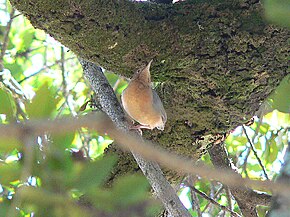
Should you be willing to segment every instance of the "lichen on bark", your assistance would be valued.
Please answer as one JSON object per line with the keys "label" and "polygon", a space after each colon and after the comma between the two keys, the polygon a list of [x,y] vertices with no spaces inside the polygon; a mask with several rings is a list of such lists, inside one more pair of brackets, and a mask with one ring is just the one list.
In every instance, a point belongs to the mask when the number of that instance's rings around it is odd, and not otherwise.
{"label": "lichen on bark", "polygon": [[[145,136],[168,149],[189,156],[198,157],[202,151],[198,141],[202,137],[208,135],[223,134],[251,118],[262,103],[287,73],[287,57],[289,53],[287,42],[290,31],[266,24],[262,16],[262,5],[256,1],[188,1],[171,4],[159,4],[139,2],[110,0],[89,1],[67,0],[50,1],[44,0],[11,0],[12,5],[25,14],[34,26],[44,30],[78,55],[100,64],[105,68],[118,74],[129,77],[140,67],[153,58],[152,73],[153,80],[161,83],[157,87],[168,115],[168,121],[163,132],[158,131],[146,132]],[[132,171],[136,170],[134,165]]]}

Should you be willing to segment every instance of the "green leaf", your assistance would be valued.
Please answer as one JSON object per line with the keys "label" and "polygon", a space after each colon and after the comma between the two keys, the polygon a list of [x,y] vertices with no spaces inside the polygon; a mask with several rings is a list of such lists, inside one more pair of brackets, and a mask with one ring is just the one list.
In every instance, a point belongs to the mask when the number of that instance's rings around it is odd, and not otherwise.
{"label": "green leaf", "polygon": [[290,11],[290,4],[289,0],[265,0],[264,5],[265,11],[265,15],[266,17],[269,21],[282,26],[290,28],[290,21],[289,17]]}
{"label": "green leaf", "polygon": [[20,51],[26,50],[30,47],[32,43],[34,38],[35,30],[31,28],[30,28],[20,33],[20,37],[22,40],[22,42],[17,46],[17,50]]}
{"label": "green leaf", "polygon": [[111,86],[115,86],[114,85],[119,78],[116,74],[112,73],[105,73],[105,75]]}
{"label": "green leaf", "polygon": [[270,125],[266,123],[262,123],[264,124],[261,124],[259,129],[260,133],[264,135],[269,131],[270,127]]}
{"label": "green leaf", "polygon": [[162,206],[160,204],[156,203],[153,204],[146,208],[146,216],[161,216],[159,215],[162,211]]}
{"label": "green leaf", "polygon": [[39,188],[27,187],[23,187],[19,190],[22,192],[20,192],[23,199],[23,202],[28,202],[37,204],[41,206],[52,205],[61,205],[66,203],[67,199],[62,195],[53,193]]}
{"label": "green leaf", "polygon": [[114,196],[110,190],[106,189],[95,188],[90,191],[86,193],[86,197],[85,200],[88,200],[93,203],[94,206],[98,209],[103,211],[112,212],[116,207],[116,206],[113,199],[114,197]]}
{"label": "green leaf", "polygon": [[258,214],[258,216],[267,216],[267,212],[269,211],[269,207],[268,206],[264,206],[258,205],[256,208],[256,210]]}
{"label": "green leaf", "polygon": [[251,170],[257,172],[261,172],[261,166],[259,164],[255,163],[256,164],[248,163],[247,168],[247,169],[251,171]]}
{"label": "green leaf", "polygon": [[270,148],[269,158],[268,159],[270,164],[271,164],[277,159],[278,153],[278,148],[274,139],[272,141],[271,139]]}
{"label": "green leaf", "polygon": [[56,105],[59,100],[55,98],[55,93],[49,88],[47,83],[46,83],[40,87],[37,91],[35,97],[33,98],[31,103],[26,104],[26,110],[31,120],[32,119],[38,119],[48,117],[56,110]]}
{"label": "green leaf", "polygon": [[71,147],[71,145],[74,139],[75,135],[74,131],[69,133],[61,134],[57,134],[51,135],[51,139],[53,142],[53,143],[55,146],[61,148],[59,149],[63,149]]}
{"label": "green leaf", "polygon": [[254,145],[256,149],[261,150],[262,148],[261,142],[259,141],[254,144]]}
{"label": "green leaf", "polygon": [[23,78],[23,76],[24,66],[20,64],[16,61],[12,63],[4,63],[4,67],[8,69],[12,73],[14,78],[17,80],[19,80]]}
{"label": "green leaf", "polygon": [[[269,98],[273,109],[276,109],[280,111],[285,113],[289,113],[290,111],[290,74],[284,78],[274,92]],[[289,13],[290,15],[290,10]],[[289,18],[288,20],[290,20]]]}
{"label": "green leaf", "polygon": [[[50,148],[50,152],[47,157],[47,164],[50,169],[57,173],[60,171],[64,172],[60,175],[68,175],[67,173],[71,171],[73,169],[72,166],[72,162],[71,155],[68,151],[60,150],[52,148],[51,150]],[[68,177],[63,177],[66,178],[70,178]],[[64,174],[65,173],[67,174]]]}
{"label": "green leaf", "polygon": [[7,185],[11,182],[19,179],[20,177],[21,172],[21,168],[20,168],[18,163],[12,163],[8,164],[0,164],[0,183],[3,185]]}
{"label": "green leaf", "polygon": [[237,136],[237,138],[236,136],[232,142],[232,145],[234,145],[238,146],[247,144],[248,141],[246,137],[244,136]]}
{"label": "green leaf", "polygon": [[5,152],[7,153],[13,151],[15,149],[20,149],[21,145],[21,143],[17,138],[5,137],[0,137],[0,152]]}
{"label": "green leaf", "polygon": [[140,175],[130,175],[119,178],[114,184],[113,189],[113,193],[115,202],[119,204],[121,206],[126,206],[138,203],[146,199],[149,187],[149,185],[145,177]]}
{"label": "green leaf", "polygon": [[[10,205],[7,200],[1,201],[1,197],[0,198],[1,203],[0,201],[0,206],[1,214],[2,214],[4,215],[2,216],[6,216],[6,215],[8,212]],[[2,215],[0,215],[1,217]]]}
{"label": "green leaf", "polygon": [[199,190],[203,190],[204,193],[205,191],[205,193],[209,191],[211,187],[210,183],[206,181],[202,182],[197,182],[195,183],[195,187]]}
{"label": "green leaf", "polygon": [[74,202],[64,195],[51,192],[39,188],[27,187],[22,187],[20,190],[21,196],[23,200],[23,204],[27,207],[29,207],[29,205],[35,205],[36,211],[35,209],[36,216],[72,216],[70,217],[79,216],[87,216],[88,213],[80,207],[75,205]]}
{"label": "green leaf", "polygon": [[11,94],[3,88],[0,88],[0,100],[1,104],[0,109],[0,114],[5,114],[7,118],[9,121],[14,120],[16,112],[16,108],[15,103],[13,99]]}
{"label": "green leaf", "polygon": [[107,156],[103,158],[95,161],[95,162],[89,164],[84,168],[79,176],[79,180],[77,180],[76,185],[77,188],[84,191],[88,191],[92,188],[94,188],[100,186],[105,181],[107,177],[110,173],[117,160],[115,156]]}
{"label": "green leaf", "polygon": [[290,113],[284,113],[277,111],[279,110],[275,110],[271,112],[264,116],[263,120],[269,123],[271,123],[271,128],[275,129],[286,128],[290,126]]}

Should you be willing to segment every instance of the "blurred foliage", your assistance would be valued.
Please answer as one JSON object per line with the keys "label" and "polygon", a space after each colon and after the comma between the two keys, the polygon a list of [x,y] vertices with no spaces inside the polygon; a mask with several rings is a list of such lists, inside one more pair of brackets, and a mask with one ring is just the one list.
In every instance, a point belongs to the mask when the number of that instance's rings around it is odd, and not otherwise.
{"label": "blurred foliage", "polygon": [[[121,213],[128,213],[128,216],[140,216],[140,209],[144,215],[153,216],[158,210],[158,205],[148,198],[148,184],[144,177],[134,174],[119,178],[111,187],[105,185],[116,162],[116,157],[110,156],[102,157],[103,150],[112,142],[108,135],[101,135],[97,132],[86,129],[81,129],[67,134],[43,134],[29,140],[33,148],[33,153],[27,153],[23,138],[14,138],[4,137],[0,138],[0,216],[8,215],[12,216],[18,201],[20,205],[15,216],[73,216],[91,216],[92,212],[97,213],[101,216],[117,216]],[[30,119],[53,119],[64,116],[72,116],[83,115],[97,109],[89,103],[93,95],[82,75],[82,70],[75,55],[42,31],[34,29],[27,19],[15,12],[9,35],[8,47],[3,58],[5,71],[0,72],[0,123],[4,124],[24,122]],[[290,88],[290,78],[288,75],[267,101],[268,106],[251,125],[245,127],[245,133],[240,126],[227,137],[226,144],[230,156],[234,164],[243,176],[256,179],[265,179],[263,168],[271,180],[276,177],[283,163],[283,158],[289,139],[290,118],[289,114],[290,102],[289,98]],[[184,182],[180,187],[180,197],[193,216],[198,216],[198,209],[204,214],[208,214],[212,216],[230,215],[191,190]],[[193,186],[222,205],[230,207],[236,212],[240,211],[234,199],[229,196],[226,188],[220,183],[203,179],[197,176],[194,181]],[[277,1],[265,0],[265,15],[270,21],[289,27],[289,19],[281,19],[285,14],[289,14],[289,2],[285,0]],[[3,42],[11,7],[7,1],[0,0],[0,41]],[[126,81],[113,73],[106,73],[107,78],[119,97],[126,85]],[[258,207],[259,216],[265,216],[268,207]],[[263,165],[260,165],[249,143],[251,142]],[[204,155],[201,161],[211,164],[209,155]],[[30,175],[23,179],[24,174]],[[31,165],[25,166],[30,161]],[[246,132],[250,141],[246,137]]]}
{"label": "blurred foliage", "polygon": [[[270,103],[271,104],[271,108],[276,109],[280,111],[285,113],[289,113],[290,109],[290,99],[289,101],[290,95],[290,74],[289,74],[282,80],[280,84],[276,89],[271,95],[268,100]],[[289,6],[290,8],[290,3]]]}
{"label": "blurred foliage", "polygon": [[266,18],[270,21],[281,26],[290,28],[290,21],[289,17],[290,11],[290,1],[288,0],[265,0],[264,2],[265,14]]}

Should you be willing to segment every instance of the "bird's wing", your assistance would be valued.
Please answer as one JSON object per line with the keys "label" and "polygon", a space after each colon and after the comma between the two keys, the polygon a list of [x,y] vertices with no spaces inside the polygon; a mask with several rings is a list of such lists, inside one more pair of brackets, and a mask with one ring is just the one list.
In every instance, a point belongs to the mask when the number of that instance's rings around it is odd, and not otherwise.
{"label": "bird's wing", "polygon": [[162,120],[164,124],[167,120],[167,115],[162,103],[162,102],[156,91],[152,89],[153,97],[153,105],[154,107],[158,112],[159,110],[162,116]]}

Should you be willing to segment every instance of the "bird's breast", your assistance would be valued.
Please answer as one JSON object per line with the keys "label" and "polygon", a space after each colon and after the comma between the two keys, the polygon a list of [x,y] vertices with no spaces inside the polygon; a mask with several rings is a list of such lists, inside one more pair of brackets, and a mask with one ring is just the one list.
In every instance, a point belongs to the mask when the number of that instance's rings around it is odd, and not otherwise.
{"label": "bird's breast", "polygon": [[132,118],[140,123],[140,124],[155,127],[162,122],[161,116],[159,111],[156,111],[153,105],[153,95],[152,90],[150,86],[147,87],[141,84],[136,83],[132,83],[128,85],[128,87],[123,91],[122,96],[122,103],[125,110],[129,115]]}

